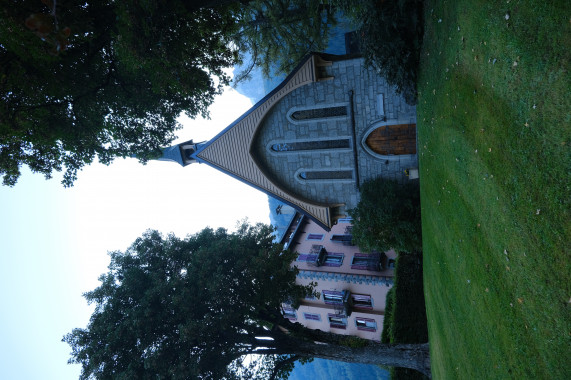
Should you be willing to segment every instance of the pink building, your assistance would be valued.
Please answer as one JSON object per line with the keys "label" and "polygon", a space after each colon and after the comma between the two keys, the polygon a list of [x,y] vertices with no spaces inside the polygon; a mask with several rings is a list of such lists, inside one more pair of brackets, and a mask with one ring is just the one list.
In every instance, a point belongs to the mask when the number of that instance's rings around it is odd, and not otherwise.
{"label": "pink building", "polygon": [[316,281],[318,285],[316,289],[321,298],[308,298],[301,301],[301,306],[296,310],[288,306],[284,306],[284,315],[293,322],[298,322],[310,328],[347,335],[352,335],[371,340],[380,340],[384,317],[386,295],[393,283],[395,252],[391,251],[383,253],[362,251],[351,242],[351,230],[352,226],[350,218],[341,219],[328,232],[307,217],[297,214],[290,225],[282,240],[285,246],[299,253],[298,258],[293,264],[299,269],[297,283],[305,285]]}

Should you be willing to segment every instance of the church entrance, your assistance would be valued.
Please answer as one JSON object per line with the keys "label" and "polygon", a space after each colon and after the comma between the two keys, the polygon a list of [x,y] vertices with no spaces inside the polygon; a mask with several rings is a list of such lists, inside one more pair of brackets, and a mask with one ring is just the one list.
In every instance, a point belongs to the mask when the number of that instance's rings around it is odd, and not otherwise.
{"label": "church entrance", "polygon": [[416,154],[416,124],[397,124],[395,125],[387,125],[381,126],[372,131],[367,137],[365,141],[368,148],[375,153],[382,156],[403,155],[407,155]]}

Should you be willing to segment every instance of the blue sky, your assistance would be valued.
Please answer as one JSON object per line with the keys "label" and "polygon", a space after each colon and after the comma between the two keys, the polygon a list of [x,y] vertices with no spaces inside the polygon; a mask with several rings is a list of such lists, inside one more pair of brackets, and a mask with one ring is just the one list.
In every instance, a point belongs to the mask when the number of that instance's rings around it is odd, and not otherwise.
{"label": "blue sky", "polygon": [[[82,170],[73,188],[63,189],[60,174],[49,181],[23,167],[23,175],[14,188],[0,187],[1,232],[0,293],[0,379],[56,379],[60,380],[77,379],[80,372],[79,365],[67,365],[70,349],[60,338],[75,327],[85,327],[92,311],[80,294],[98,286],[98,276],[107,270],[108,251],[124,250],[148,227],[166,233],[172,232],[181,237],[198,231],[206,226],[234,228],[238,220],[248,217],[251,222],[269,222],[269,209],[266,195],[205,165],[194,164],[184,168],[174,163],[152,162],[145,166],[133,159],[117,160],[110,166],[94,164]],[[211,120],[182,120],[185,128],[178,133],[181,142],[191,139],[198,141],[210,139],[252,106],[251,100],[228,88],[211,108]]]}

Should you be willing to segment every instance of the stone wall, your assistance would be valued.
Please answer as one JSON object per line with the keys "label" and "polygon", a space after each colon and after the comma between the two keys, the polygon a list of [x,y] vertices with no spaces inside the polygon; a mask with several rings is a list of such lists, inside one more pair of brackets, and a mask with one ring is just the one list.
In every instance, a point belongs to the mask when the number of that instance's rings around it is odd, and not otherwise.
{"label": "stone wall", "polygon": [[[325,68],[327,76],[333,76],[332,80],[317,82],[298,88],[289,94],[273,107],[266,117],[253,145],[260,164],[264,167],[267,173],[291,192],[327,204],[345,204],[347,209],[355,207],[359,196],[357,178],[360,184],[365,180],[380,176],[401,181],[405,180],[404,169],[417,167],[417,156],[395,156],[388,160],[373,156],[362,147],[362,142],[367,133],[375,124],[385,119],[409,123],[416,123],[416,111],[414,106],[410,106],[387,85],[386,81],[371,70],[364,67],[362,58],[343,61],[333,62],[331,66]],[[350,139],[350,148],[306,151],[274,152],[270,148],[272,144],[295,141],[310,141],[342,138]],[[347,116],[309,121],[294,121],[289,115],[294,111],[315,107],[344,106],[348,109]],[[300,178],[299,173],[306,170],[336,171],[334,170],[352,171],[352,178],[307,180]],[[378,95],[382,95],[384,114],[378,103]],[[351,102],[355,123],[355,131],[351,121]],[[354,145],[357,149],[357,166],[355,162]]]}

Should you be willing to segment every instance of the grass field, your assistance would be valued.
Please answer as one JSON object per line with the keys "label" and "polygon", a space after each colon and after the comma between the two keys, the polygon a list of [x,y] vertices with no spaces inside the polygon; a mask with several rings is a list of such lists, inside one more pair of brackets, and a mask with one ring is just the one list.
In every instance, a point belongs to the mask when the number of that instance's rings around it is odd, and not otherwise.
{"label": "grass field", "polygon": [[419,80],[418,122],[424,257],[424,280],[433,377],[437,379],[571,379],[571,242],[570,187],[571,83],[569,71],[571,54],[571,1],[484,1],[474,0],[432,1],[425,5],[425,32]]}

